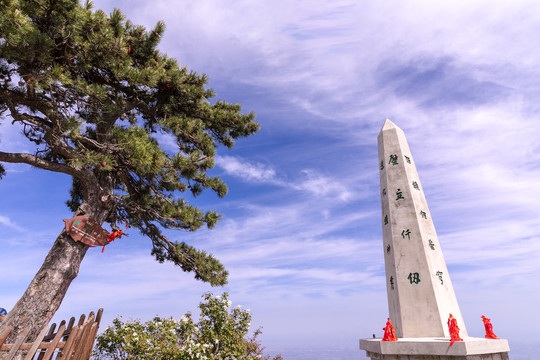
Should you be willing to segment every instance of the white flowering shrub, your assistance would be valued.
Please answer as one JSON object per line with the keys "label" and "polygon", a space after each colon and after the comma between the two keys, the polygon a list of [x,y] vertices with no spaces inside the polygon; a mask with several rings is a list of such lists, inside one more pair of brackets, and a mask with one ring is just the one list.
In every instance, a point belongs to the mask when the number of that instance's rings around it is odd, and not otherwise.
{"label": "white flowering shrub", "polygon": [[[204,300],[199,306],[201,312],[199,321],[195,322],[188,312],[177,321],[171,318],[165,319],[157,317],[145,323],[136,320],[124,323],[117,318],[97,339],[93,354],[93,359],[107,359],[122,360],[126,359],[179,360],[195,359],[200,360],[268,360],[270,356],[264,356],[262,352],[264,348],[257,339],[261,329],[255,330],[252,337],[248,336],[251,318],[249,309],[245,310],[238,306],[232,309],[227,292],[218,297],[208,293],[203,295]],[[281,360],[279,355],[272,360]]]}

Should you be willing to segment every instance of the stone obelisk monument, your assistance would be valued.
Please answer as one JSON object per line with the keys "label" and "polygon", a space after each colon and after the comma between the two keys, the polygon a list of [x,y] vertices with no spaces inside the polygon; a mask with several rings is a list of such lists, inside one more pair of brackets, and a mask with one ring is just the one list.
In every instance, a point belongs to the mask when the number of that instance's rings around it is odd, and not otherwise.
{"label": "stone obelisk monument", "polygon": [[[403,131],[390,121],[386,120],[378,137],[379,168],[381,192],[383,242],[389,314],[399,340],[395,342],[383,342],[379,339],[360,340],[360,346],[373,359],[410,359],[408,355],[429,355],[431,359],[478,359],[474,356],[489,356],[481,359],[508,359],[507,353],[509,349],[507,340],[489,340],[469,337],[462,317],[431,216],[411,153]],[[459,334],[465,341],[456,342],[450,347],[448,321],[450,313],[456,318],[460,330]]]}

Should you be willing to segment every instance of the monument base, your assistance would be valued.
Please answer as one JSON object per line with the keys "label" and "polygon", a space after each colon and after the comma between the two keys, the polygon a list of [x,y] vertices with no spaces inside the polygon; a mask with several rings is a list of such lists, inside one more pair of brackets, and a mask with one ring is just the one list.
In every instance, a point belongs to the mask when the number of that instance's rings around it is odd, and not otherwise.
{"label": "monument base", "polygon": [[509,345],[507,340],[502,339],[498,340],[467,337],[462,341],[455,341],[451,347],[449,338],[401,338],[397,341],[383,341],[380,339],[360,339],[360,349],[366,351],[366,355],[373,360],[508,360]]}

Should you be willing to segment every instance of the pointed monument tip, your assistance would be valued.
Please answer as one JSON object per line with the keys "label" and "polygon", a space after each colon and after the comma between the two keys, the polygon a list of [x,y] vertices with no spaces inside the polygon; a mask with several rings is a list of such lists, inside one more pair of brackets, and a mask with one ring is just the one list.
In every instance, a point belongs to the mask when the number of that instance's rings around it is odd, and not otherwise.
{"label": "pointed monument tip", "polygon": [[396,129],[401,130],[399,127],[394,124],[391,120],[387,119],[386,119],[380,132],[386,131],[387,130]]}
{"label": "pointed monument tip", "polygon": [[392,129],[390,128],[395,128],[397,127],[391,120],[387,118],[384,123],[382,129],[383,130]]}

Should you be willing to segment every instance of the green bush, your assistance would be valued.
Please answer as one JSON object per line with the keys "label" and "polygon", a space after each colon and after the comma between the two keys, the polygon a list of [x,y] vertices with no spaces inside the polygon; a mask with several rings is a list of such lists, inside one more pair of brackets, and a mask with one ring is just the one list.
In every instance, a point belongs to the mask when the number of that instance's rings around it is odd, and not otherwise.
{"label": "green bush", "polygon": [[[264,356],[262,352],[264,348],[257,339],[261,329],[255,330],[251,338],[248,334],[252,314],[238,306],[232,309],[227,292],[218,297],[208,293],[203,295],[204,301],[199,306],[201,312],[199,321],[195,322],[188,312],[177,321],[172,318],[164,319],[157,317],[145,323],[136,320],[124,323],[117,318],[97,339],[93,355],[93,359],[104,359],[125,360],[129,359],[206,360],[250,360],[261,359],[268,360],[270,356]],[[272,360],[281,360],[279,355]]]}

